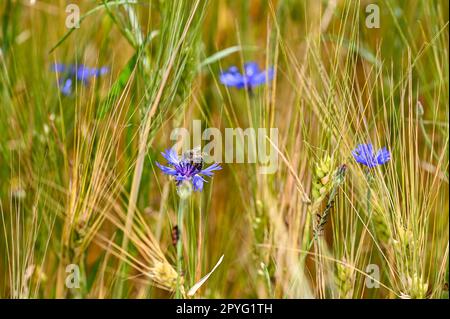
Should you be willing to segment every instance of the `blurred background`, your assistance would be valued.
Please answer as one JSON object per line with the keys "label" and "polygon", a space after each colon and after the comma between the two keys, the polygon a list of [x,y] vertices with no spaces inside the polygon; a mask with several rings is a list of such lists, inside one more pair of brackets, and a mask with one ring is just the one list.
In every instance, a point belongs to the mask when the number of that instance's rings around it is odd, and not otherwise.
{"label": "blurred background", "polygon": [[[448,298],[448,110],[448,1],[386,1],[304,0],[92,1],[72,1],[2,0],[0,8],[0,298],[173,298],[181,281],[186,292],[210,272],[223,254],[222,262],[191,298]],[[201,120],[202,128],[278,128],[278,170],[272,175],[259,174],[260,163],[224,163],[201,192],[194,193],[187,202],[182,226],[183,272],[177,272],[176,252],[172,236],[180,203],[174,181],[161,173],[155,162],[166,163],[160,153],[174,144],[169,137],[174,128],[192,129],[193,120]],[[251,91],[221,85],[219,74],[233,65],[241,69],[248,61],[256,61],[262,69],[275,68],[274,80]],[[375,150],[385,146],[392,153],[390,162],[370,170],[357,163],[350,152],[360,143],[373,143]],[[90,76],[70,71],[70,65],[90,67],[92,74],[106,66],[108,72]],[[65,64],[65,71],[55,72],[54,63]],[[324,223],[321,233],[314,236],[321,217]],[[235,151],[247,152],[244,144],[235,144]],[[337,173],[345,169],[342,181]],[[68,95],[63,88],[70,84]]]}

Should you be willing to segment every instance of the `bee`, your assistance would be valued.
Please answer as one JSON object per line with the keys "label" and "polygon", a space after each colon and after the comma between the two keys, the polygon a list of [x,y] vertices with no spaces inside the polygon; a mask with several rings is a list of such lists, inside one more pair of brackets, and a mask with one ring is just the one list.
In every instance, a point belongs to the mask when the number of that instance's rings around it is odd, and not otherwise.
{"label": "bee", "polygon": [[193,149],[187,151],[183,153],[183,160],[190,163],[194,167],[199,170],[202,170],[204,162],[203,157],[200,146],[198,146]]}
{"label": "bee", "polygon": [[175,225],[172,229],[172,242],[173,246],[176,246],[180,238],[179,239],[180,235],[179,229],[178,226],[179,225]]}

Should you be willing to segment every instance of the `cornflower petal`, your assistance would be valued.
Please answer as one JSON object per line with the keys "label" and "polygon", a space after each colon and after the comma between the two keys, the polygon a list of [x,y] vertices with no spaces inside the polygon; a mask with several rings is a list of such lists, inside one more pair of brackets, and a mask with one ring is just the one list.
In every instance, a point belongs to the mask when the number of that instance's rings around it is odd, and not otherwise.
{"label": "cornflower petal", "polygon": [[109,71],[109,67],[95,68],[91,68],[81,64],[77,66],[75,65],[67,65],[60,63],[55,63],[51,66],[51,70],[58,73],[65,73],[63,77],[59,80],[61,93],[65,95],[70,95],[72,92],[73,81],[77,80],[81,82],[85,85],[89,85],[89,78],[96,77],[104,74]]}
{"label": "cornflower petal", "polygon": [[387,162],[390,158],[390,154],[388,150],[384,147],[375,154],[373,148],[373,144],[367,143],[369,144],[359,144],[352,152],[353,156],[357,162],[371,168],[381,165]]}
{"label": "cornflower petal", "polygon": [[162,172],[168,175],[177,176],[177,174],[178,174],[176,170],[170,167],[162,165],[157,162],[156,161],[156,165],[160,168]]}
{"label": "cornflower petal", "polygon": [[388,150],[384,147],[378,151],[376,156],[377,162],[380,166],[381,165],[389,161],[390,159],[390,154]]}
{"label": "cornflower petal", "polygon": [[227,71],[220,74],[220,82],[223,84],[227,86],[232,86],[236,87],[241,88],[245,85],[244,83],[244,79],[241,74],[233,72]]}
{"label": "cornflower petal", "polygon": [[61,73],[61,72],[65,72],[66,70],[66,66],[64,64],[60,63],[55,63],[51,66],[51,70],[54,72]]}
{"label": "cornflower petal", "polygon": [[244,70],[245,76],[250,77],[252,77],[260,73],[260,70],[258,64],[255,62],[249,62],[244,64]]}
{"label": "cornflower petal", "polygon": [[195,192],[196,191],[200,191],[200,193],[203,189],[204,182],[207,182],[199,175],[195,175],[192,179],[192,184]]}
{"label": "cornflower petal", "polygon": [[256,86],[269,82],[273,79],[274,73],[274,72],[273,68],[269,68],[267,71],[259,73],[250,78],[250,85],[252,86]]}
{"label": "cornflower petal", "polygon": [[261,71],[257,63],[255,62],[249,62],[244,64],[244,69],[243,74],[240,73],[238,68],[235,66],[230,67],[227,71],[222,72],[219,77],[221,83],[227,86],[239,88],[239,89],[244,88],[251,90],[252,87],[260,85],[268,82],[273,79],[274,73],[273,67],[265,71]]}
{"label": "cornflower petal", "polygon": [[222,168],[219,164],[215,163],[210,166],[200,171],[199,174],[202,174],[209,177],[213,175],[213,171],[217,170],[221,170]]}
{"label": "cornflower petal", "polygon": [[109,72],[109,68],[107,67],[101,67],[101,68],[96,70],[96,76],[104,75],[105,74]]}
{"label": "cornflower petal", "polygon": [[173,148],[167,150],[166,151],[161,153],[164,158],[168,161],[168,164],[175,166],[179,164],[179,160],[178,156]]}
{"label": "cornflower petal", "polygon": [[77,79],[86,83],[89,79],[91,77],[95,74],[95,69],[92,69],[87,67],[83,65],[79,65],[76,70],[75,73],[75,75]]}
{"label": "cornflower petal", "polygon": [[71,94],[72,92],[72,83],[73,85],[72,79],[69,78],[64,81],[62,81],[63,86],[60,89],[62,94],[67,96]]}

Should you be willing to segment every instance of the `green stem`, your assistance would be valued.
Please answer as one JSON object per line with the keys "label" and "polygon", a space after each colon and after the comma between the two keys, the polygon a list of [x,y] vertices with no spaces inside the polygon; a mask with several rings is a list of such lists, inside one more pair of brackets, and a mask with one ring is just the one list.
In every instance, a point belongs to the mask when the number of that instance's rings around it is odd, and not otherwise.
{"label": "green stem", "polygon": [[178,239],[176,247],[177,253],[177,270],[178,274],[177,283],[176,298],[181,299],[183,294],[181,278],[182,278],[183,262],[183,245],[182,241],[183,227],[183,222],[184,210],[186,202],[186,199],[180,198],[178,210],[177,220],[178,232]]}
{"label": "green stem", "polygon": [[423,109],[421,105],[420,104],[420,109],[418,118],[419,122],[419,125],[423,135],[425,143],[430,150],[434,159],[439,162],[440,159],[438,155],[435,151],[433,145],[433,143],[428,134],[426,130],[423,118]]}
{"label": "green stem", "polygon": [[367,214],[369,217],[369,221],[371,217],[371,190],[373,179],[373,178],[370,171],[368,171],[367,173],[366,171],[366,176],[368,183],[368,187],[366,197],[366,206]]}
{"label": "green stem", "polygon": [[272,290],[271,280],[270,275],[268,269],[266,265],[264,265],[264,273],[268,289],[270,298],[274,298]]}

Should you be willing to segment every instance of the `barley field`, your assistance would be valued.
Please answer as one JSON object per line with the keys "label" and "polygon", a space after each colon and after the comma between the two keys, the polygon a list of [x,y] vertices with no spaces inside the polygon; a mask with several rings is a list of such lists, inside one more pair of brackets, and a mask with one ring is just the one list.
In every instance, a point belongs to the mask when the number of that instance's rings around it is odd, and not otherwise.
{"label": "barley field", "polygon": [[147,0],[1,0],[0,5],[0,298],[376,298],[448,298],[449,252],[449,2],[445,0]]}

